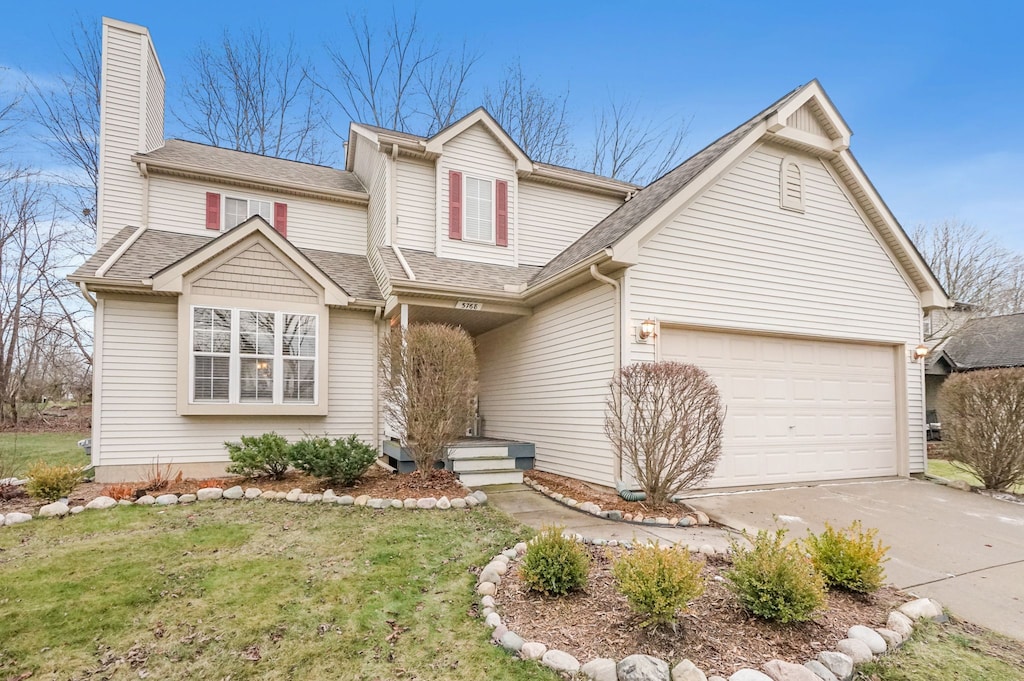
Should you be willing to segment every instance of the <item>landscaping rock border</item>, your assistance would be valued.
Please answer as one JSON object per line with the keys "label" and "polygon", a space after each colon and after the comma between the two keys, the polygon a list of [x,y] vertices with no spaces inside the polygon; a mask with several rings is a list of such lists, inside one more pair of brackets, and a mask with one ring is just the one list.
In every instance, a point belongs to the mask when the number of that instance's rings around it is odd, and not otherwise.
{"label": "landscaping rock border", "polygon": [[[673,668],[669,662],[648,655],[631,655],[619,661],[600,657],[583,664],[568,652],[550,648],[541,641],[528,641],[505,625],[496,608],[495,596],[503,577],[526,552],[529,544],[520,542],[496,555],[480,572],[475,590],[480,599],[480,614],[486,626],[492,630],[492,641],[520,659],[535,661],[559,673],[575,674],[592,681],[850,681],[853,677],[855,666],[899,648],[912,634],[915,621],[925,619],[943,622],[947,619],[940,604],[932,599],[920,598],[909,601],[889,613],[885,628],[875,628],[857,624],[848,630],[847,637],[838,643],[835,651],[824,651],[801,665],[774,659],[765,663],[761,670],[743,668],[735,671],[727,678],[707,675],[688,659],[681,660]],[[578,534],[564,533],[567,537],[586,544],[632,547],[631,542],[585,538]]]}
{"label": "landscaping rock border", "polygon": [[[524,476],[524,484],[553,500],[575,510],[605,519],[649,526],[676,527],[706,526],[710,524],[710,520],[706,514],[700,511],[688,512],[677,517],[656,517],[646,516],[642,513],[634,514],[627,513],[617,510],[605,510],[593,502],[581,502],[554,491],[542,484]],[[680,504],[680,511],[686,511],[684,507]]]}
{"label": "landscaping rock border", "polygon": [[331,488],[322,493],[306,493],[296,488],[289,492],[263,491],[254,487],[244,488],[236,486],[226,489],[210,487],[200,489],[194,494],[163,494],[156,497],[145,495],[134,501],[123,500],[119,501],[107,496],[96,497],[83,506],[69,507],[61,501],[46,505],[40,508],[36,517],[26,513],[12,512],[5,516],[0,513],[0,527],[20,524],[31,520],[52,517],[60,518],[70,515],[76,515],[86,510],[104,510],[125,506],[166,506],[181,505],[218,500],[233,501],[281,501],[310,504],[315,503],[342,506],[359,506],[379,510],[391,509],[426,510],[470,509],[488,502],[487,494],[481,490],[473,491],[466,487],[468,494],[464,497],[417,498],[395,499],[372,498],[367,495],[355,497],[347,495],[338,496]]}

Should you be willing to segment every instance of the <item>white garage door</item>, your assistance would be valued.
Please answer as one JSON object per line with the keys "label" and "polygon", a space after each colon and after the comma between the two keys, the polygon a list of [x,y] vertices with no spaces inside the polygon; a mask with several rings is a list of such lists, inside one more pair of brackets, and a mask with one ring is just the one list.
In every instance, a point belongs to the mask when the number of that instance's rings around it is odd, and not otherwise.
{"label": "white garage door", "polygon": [[815,341],[678,329],[663,329],[660,339],[662,358],[696,364],[708,372],[718,385],[728,410],[722,457],[714,477],[705,486],[733,486],[893,475],[897,474],[896,394],[894,382],[894,353],[890,347],[850,343]]}

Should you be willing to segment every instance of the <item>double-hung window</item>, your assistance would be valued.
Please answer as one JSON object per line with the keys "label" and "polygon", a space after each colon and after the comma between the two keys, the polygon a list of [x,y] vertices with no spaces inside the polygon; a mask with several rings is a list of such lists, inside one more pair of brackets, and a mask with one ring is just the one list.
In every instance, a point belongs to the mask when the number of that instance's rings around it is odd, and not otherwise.
{"label": "double-hung window", "polygon": [[315,404],[317,399],[317,315],[284,312],[203,306],[192,306],[191,385],[191,403],[246,404]]}
{"label": "double-hung window", "polygon": [[225,230],[233,228],[253,216],[258,215],[264,218],[268,223],[273,224],[273,202],[254,199],[245,199],[226,197],[225,202],[225,211],[224,226]]}
{"label": "double-hung window", "polygon": [[465,220],[463,236],[464,240],[494,243],[492,181],[466,176],[465,181]]}

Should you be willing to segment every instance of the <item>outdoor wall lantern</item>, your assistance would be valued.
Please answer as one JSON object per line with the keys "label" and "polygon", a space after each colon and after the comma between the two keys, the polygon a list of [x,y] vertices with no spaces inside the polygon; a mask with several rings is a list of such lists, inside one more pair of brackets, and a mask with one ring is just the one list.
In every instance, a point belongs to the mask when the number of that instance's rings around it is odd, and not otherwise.
{"label": "outdoor wall lantern", "polygon": [[915,362],[920,361],[927,357],[930,351],[928,347],[923,344],[919,344],[913,351],[913,358]]}
{"label": "outdoor wall lantern", "polygon": [[639,341],[644,342],[655,336],[656,322],[652,319],[645,319],[640,325],[637,333]]}

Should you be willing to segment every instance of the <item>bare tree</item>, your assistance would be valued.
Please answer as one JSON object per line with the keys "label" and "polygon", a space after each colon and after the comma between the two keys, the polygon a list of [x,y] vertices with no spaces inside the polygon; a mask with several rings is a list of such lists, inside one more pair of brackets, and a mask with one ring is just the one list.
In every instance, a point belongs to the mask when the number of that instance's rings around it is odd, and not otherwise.
{"label": "bare tree", "polygon": [[1024,310],[1020,305],[1023,294],[1019,287],[1024,276],[1020,272],[1022,265],[1021,257],[1003,247],[986,231],[970,223],[956,219],[948,219],[931,225],[917,225],[912,234],[913,241],[950,297],[958,302],[969,303],[984,314],[1000,314]]}
{"label": "bare tree", "polygon": [[637,104],[614,99],[610,99],[608,103],[595,117],[595,127],[590,156],[589,170],[594,173],[637,184],[646,184],[662,175],[682,161],[681,146],[688,132],[690,119],[673,120],[658,123],[641,115]]}
{"label": "bare tree", "polygon": [[87,232],[79,242],[79,251],[91,248],[95,237],[99,158],[98,152],[101,82],[101,35],[98,24],[88,24],[78,16],[68,42],[61,50],[66,71],[56,77],[56,83],[50,87],[33,80],[28,81],[33,119],[41,126],[44,134],[39,137],[57,159],[70,170],[59,173],[61,182],[70,191],[60,199],[67,213],[77,219]]}
{"label": "bare tree", "polygon": [[494,91],[488,91],[484,96],[485,106],[501,126],[519,145],[528,157],[536,161],[564,166],[573,162],[576,153],[570,139],[571,125],[568,116],[568,89],[562,94],[552,94],[544,90],[534,81],[528,80],[520,61],[516,60],[509,65]]}
{"label": "bare tree", "polygon": [[429,135],[450,124],[466,111],[465,102],[470,74],[479,57],[464,45],[460,53],[445,51],[437,41],[431,43],[423,38],[415,11],[404,24],[393,9],[390,21],[382,33],[373,27],[367,14],[350,14],[348,20],[350,41],[328,44],[326,49],[334,66],[336,84],[320,84],[348,119],[399,131]]}
{"label": "bare tree", "polygon": [[472,422],[478,370],[472,338],[463,329],[439,324],[416,324],[405,330],[395,330],[382,342],[380,356],[381,389],[387,416],[403,433],[403,446],[407,448],[420,471],[430,471],[444,456],[446,447],[464,434]]}
{"label": "bare tree", "polygon": [[707,373],[697,366],[675,362],[635,363],[618,370],[611,384],[611,393],[606,404],[605,432],[624,460],[632,467],[634,476],[652,504],[656,505],[667,502],[676,494],[705,480],[713,474],[720,456],[725,414],[717,387]]}
{"label": "bare tree", "polygon": [[277,157],[310,162],[321,162],[327,158],[320,96],[310,62],[298,54],[292,37],[282,46],[273,41],[265,28],[243,30],[237,35],[225,29],[219,46],[200,43],[189,59],[192,72],[182,81],[183,112],[175,112],[175,116],[188,132],[213,145]]}

